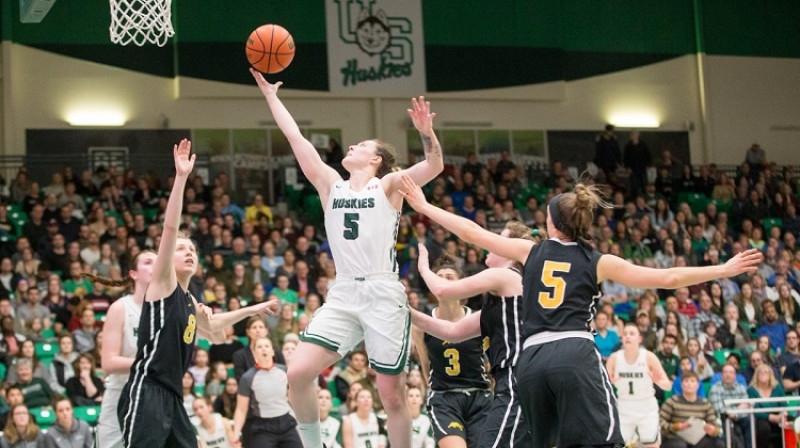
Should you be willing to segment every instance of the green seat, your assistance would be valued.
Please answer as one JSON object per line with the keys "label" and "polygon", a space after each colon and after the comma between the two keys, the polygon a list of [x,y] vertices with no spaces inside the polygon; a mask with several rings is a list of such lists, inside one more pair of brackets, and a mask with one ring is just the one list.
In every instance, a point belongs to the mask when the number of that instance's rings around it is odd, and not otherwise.
{"label": "green seat", "polygon": [[741,358],[741,351],[734,349],[723,349],[714,351],[714,357],[717,362],[721,365],[723,365],[730,353],[737,353]]}
{"label": "green seat", "polygon": [[709,200],[705,195],[698,193],[694,193],[690,195],[688,203],[689,203],[692,213],[696,214],[698,213],[705,212],[708,204]]}
{"label": "green seat", "polygon": [[35,351],[38,358],[50,357],[50,358],[54,357],[58,350],[58,346],[54,343],[42,342],[35,342]]}
{"label": "green seat", "polygon": [[102,312],[94,312],[96,321],[100,322],[104,322],[106,318],[106,313]]}
{"label": "green seat", "polygon": [[235,376],[235,372],[234,368],[230,367],[232,368],[228,368],[227,371],[228,377],[233,377]]}
{"label": "green seat", "polygon": [[41,408],[30,408],[29,411],[34,417],[35,422],[39,427],[43,429],[47,429],[55,423],[56,419],[56,414],[51,408],[47,407],[43,407]]}
{"label": "green seat", "polygon": [[195,385],[195,394],[200,397],[204,396],[205,392],[205,386]]}
{"label": "green seat", "polygon": [[209,350],[211,345],[210,341],[206,339],[202,338],[197,338],[197,347],[202,348],[206,350]]}
{"label": "green seat", "polygon": [[99,417],[101,406],[79,406],[74,408],[74,415],[77,419],[85,421],[91,426],[94,426],[97,422]]}
{"label": "green seat", "polygon": [[782,228],[782,219],[780,218],[765,218],[764,221],[764,225],[765,233],[764,231],[765,240],[767,238],[772,227],[777,227]]}
{"label": "green seat", "polygon": [[155,222],[158,215],[159,208],[145,208],[141,210],[141,211],[147,223],[151,223]]}
{"label": "green seat", "polygon": [[716,207],[718,212],[722,212],[729,213],[731,209],[733,201],[730,200],[726,201],[716,200],[711,201],[714,203]]}
{"label": "green seat", "polygon": [[315,195],[307,195],[303,197],[303,212],[308,223],[322,223],[323,212],[322,205],[320,199],[318,195],[314,194]]}
{"label": "green seat", "polygon": [[246,347],[247,347],[249,342],[247,337],[245,336],[240,336],[236,338]]}
{"label": "green seat", "polygon": [[5,364],[6,363],[0,363],[0,382],[4,381],[6,377],[7,372],[7,368]]}

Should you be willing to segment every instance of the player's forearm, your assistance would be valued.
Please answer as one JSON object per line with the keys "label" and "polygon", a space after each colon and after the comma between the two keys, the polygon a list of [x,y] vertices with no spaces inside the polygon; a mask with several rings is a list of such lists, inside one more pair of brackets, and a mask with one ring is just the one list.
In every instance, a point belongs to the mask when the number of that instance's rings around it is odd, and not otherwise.
{"label": "player's forearm", "polygon": [[208,324],[208,328],[204,329],[212,333],[216,333],[222,331],[226,328],[233,325],[238,322],[255,314],[253,308],[245,307],[237,310],[214,314],[213,317],[207,320]]}
{"label": "player's forearm", "polygon": [[476,223],[467,219],[448,212],[436,206],[426,202],[418,211],[446,228],[464,241],[471,244],[475,244],[475,235],[484,230]]}
{"label": "player's forearm", "polygon": [[694,267],[684,267],[670,268],[663,271],[665,284],[661,287],[672,289],[703,283],[716,279],[729,277],[729,273],[725,269],[724,265],[712,265],[714,266]]}
{"label": "player's forearm", "polygon": [[479,327],[477,334],[469,328],[465,326],[455,323],[443,320],[433,318],[419,311],[411,309],[413,324],[423,332],[431,335],[437,338],[456,343],[481,334]]}
{"label": "player's forearm", "polygon": [[448,280],[443,279],[434,273],[429,269],[424,267],[419,270],[420,275],[429,289],[437,299],[445,301],[453,300],[445,293],[447,286]]}
{"label": "player's forearm", "polygon": [[296,139],[305,139],[291,114],[279,98],[276,93],[271,93],[266,96],[267,103],[274,118],[276,123],[291,144]]}
{"label": "player's forearm", "polygon": [[420,136],[423,144],[423,148],[425,156],[425,161],[420,163],[425,163],[429,165],[429,169],[434,172],[438,173],[442,171],[444,166],[443,159],[443,153],[441,146],[435,133],[432,129],[427,131],[420,131]]}

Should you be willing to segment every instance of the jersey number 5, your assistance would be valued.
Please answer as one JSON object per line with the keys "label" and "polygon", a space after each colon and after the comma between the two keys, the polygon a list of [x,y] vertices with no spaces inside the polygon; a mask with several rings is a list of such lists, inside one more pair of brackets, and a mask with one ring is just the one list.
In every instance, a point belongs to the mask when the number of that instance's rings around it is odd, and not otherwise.
{"label": "jersey number 5", "polygon": [[343,233],[344,238],[348,240],[354,240],[358,238],[359,234],[359,229],[358,225],[359,215],[358,213],[344,213],[344,225],[345,229]]}
{"label": "jersey number 5", "polygon": [[544,262],[541,278],[541,282],[546,286],[553,289],[552,294],[548,292],[539,292],[538,303],[545,309],[554,309],[558,307],[563,303],[566,286],[566,282],[563,278],[554,276],[555,272],[564,273],[569,273],[571,267],[571,263],[561,262],[557,262],[548,260]]}
{"label": "jersey number 5", "polygon": [[451,348],[444,351],[444,355],[448,360],[450,365],[445,368],[445,373],[450,376],[458,376],[461,370],[460,367],[460,355],[457,349]]}

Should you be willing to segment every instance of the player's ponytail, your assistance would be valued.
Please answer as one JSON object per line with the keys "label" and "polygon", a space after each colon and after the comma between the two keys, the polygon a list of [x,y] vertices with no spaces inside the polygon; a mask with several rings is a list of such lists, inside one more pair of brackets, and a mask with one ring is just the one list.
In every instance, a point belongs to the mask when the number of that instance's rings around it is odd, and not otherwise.
{"label": "player's ponytail", "polygon": [[[114,288],[132,288],[135,284],[134,279],[129,275],[122,279],[117,280],[89,273],[83,273],[82,276],[90,280],[91,282]],[[138,263],[142,254],[149,253],[155,253],[150,250],[145,250],[140,252],[134,257],[133,262],[134,270],[138,270]]]}
{"label": "player's ponytail", "polygon": [[550,216],[555,227],[571,239],[582,238],[588,238],[589,229],[594,221],[594,211],[598,208],[609,208],[613,207],[604,199],[606,195],[604,190],[596,184],[578,183],[572,192],[563,193],[554,197],[549,205]]}
{"label": "player's ponytail", "polygon": [[391,172],[396,162],[396,150],[394,146],[386,142],[379,139],[374,139],[376,147],[376,155],[382,158],[376,173],[376,177],[381,178]]}

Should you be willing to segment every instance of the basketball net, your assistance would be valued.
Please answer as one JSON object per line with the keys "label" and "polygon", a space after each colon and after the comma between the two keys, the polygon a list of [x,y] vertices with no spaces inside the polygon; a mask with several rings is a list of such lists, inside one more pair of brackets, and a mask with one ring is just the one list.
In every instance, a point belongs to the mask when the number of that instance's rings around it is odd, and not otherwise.
{"label": "basketball net", "polygon": [[132,43],[138,46],[142,46],[148,43],[155,44],[161,47],[165,46],[168,39],[174,35],[171,19],[171,0],[110,0],[111,23],[109,27],[111,42],[125,46]]}

